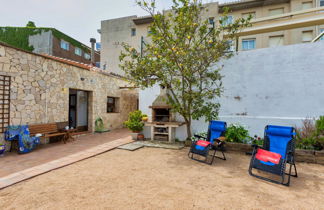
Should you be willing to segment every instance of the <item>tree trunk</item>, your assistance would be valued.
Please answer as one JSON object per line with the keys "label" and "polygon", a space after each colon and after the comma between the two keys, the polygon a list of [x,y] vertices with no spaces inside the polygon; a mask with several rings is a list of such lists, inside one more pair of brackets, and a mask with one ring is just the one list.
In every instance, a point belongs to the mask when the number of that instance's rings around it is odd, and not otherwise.
{"label": "tree trunk", "polygon": [[187,134],[187,140],[190,140],[192,136],[191,127],[191,120],[186,120]]}

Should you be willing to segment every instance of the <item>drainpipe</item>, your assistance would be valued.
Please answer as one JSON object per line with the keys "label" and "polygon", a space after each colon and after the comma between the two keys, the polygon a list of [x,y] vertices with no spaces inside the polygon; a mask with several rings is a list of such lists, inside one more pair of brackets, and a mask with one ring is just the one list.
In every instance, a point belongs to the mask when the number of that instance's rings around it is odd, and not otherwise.
{"label": "drainpipe", "polygon": [[90,40],[91,44],[91,64],[95,66],[95,47],[96,39],[95,38],[91,38]]}
{"label": "drainpipe", "polygon": [[141,58],[143,55],[144,42],[144,38],[145,37],[141,36],[141,46],[140,44],[141,48],[140,50],[141,52]]}

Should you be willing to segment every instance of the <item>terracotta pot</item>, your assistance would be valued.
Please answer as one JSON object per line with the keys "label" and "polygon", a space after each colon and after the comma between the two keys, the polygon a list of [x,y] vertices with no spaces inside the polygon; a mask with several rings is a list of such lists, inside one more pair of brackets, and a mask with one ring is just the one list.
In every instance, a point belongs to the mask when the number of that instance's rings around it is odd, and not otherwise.
{"label": "terracotta pot", "polygon": [[138,134],[137,136],[137,140],[144,140],[145,137],[144,134]]}

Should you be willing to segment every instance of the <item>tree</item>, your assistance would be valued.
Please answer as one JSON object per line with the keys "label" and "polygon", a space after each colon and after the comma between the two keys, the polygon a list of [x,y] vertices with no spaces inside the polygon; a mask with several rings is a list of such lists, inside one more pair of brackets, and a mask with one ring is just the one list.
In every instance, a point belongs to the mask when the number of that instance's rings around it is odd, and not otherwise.
{"label": "tree", "polygon": [[26,27],[32,28],[36,28],[36,26],[34,22],[32,21],[28,21],[28,24],[27,22]]}
{"label": "tree", "polygon": [[168,88],[168,99],[167,103],[170,104],[173,110],[181,115],[186,123],[188,139],[192,136],[191,129],[192,120],[197,120],[203,117],[208,120],[217,118],[220,104],[214,101],[220,97],[223,90],[221,79],[220,68],[214,66],[222,59],[226,59],[233,55],[229,51],[231,41],[236,38],[236,34],[243,28],[248,26],[250,18],[245,19],[241,18],[237,19],[232,23],[228,23],[227,10],[217,24],[213,23],[211,19],[203,18],[206,10],[200,0],[173,0],[172,10],[168,11],[163,14],[156,11],[155,0],[148,2],[144,0],[136,2],[153,17],[153,22],[150,26],[149,33],[150,42],[145,43],[145,48],[140,51],[125,43],[123,45],[123,50],[120,55],[121,69],[125,71],[126,76],[137,85],[143,88],[150,87],[157,83]]}

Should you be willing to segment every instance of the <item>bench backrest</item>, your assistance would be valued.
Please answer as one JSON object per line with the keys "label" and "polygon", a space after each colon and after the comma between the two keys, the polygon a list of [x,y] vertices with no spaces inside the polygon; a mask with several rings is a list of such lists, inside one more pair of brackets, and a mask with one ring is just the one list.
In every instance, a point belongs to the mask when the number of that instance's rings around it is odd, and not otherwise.
{"label": "bench backrest", "polygon": [[58,132],[58,128],[56,123],[49,123],[47,124],[43,124],[29,125],[30,134],[33,135],[40,133],[41,134],[45,134]]}

